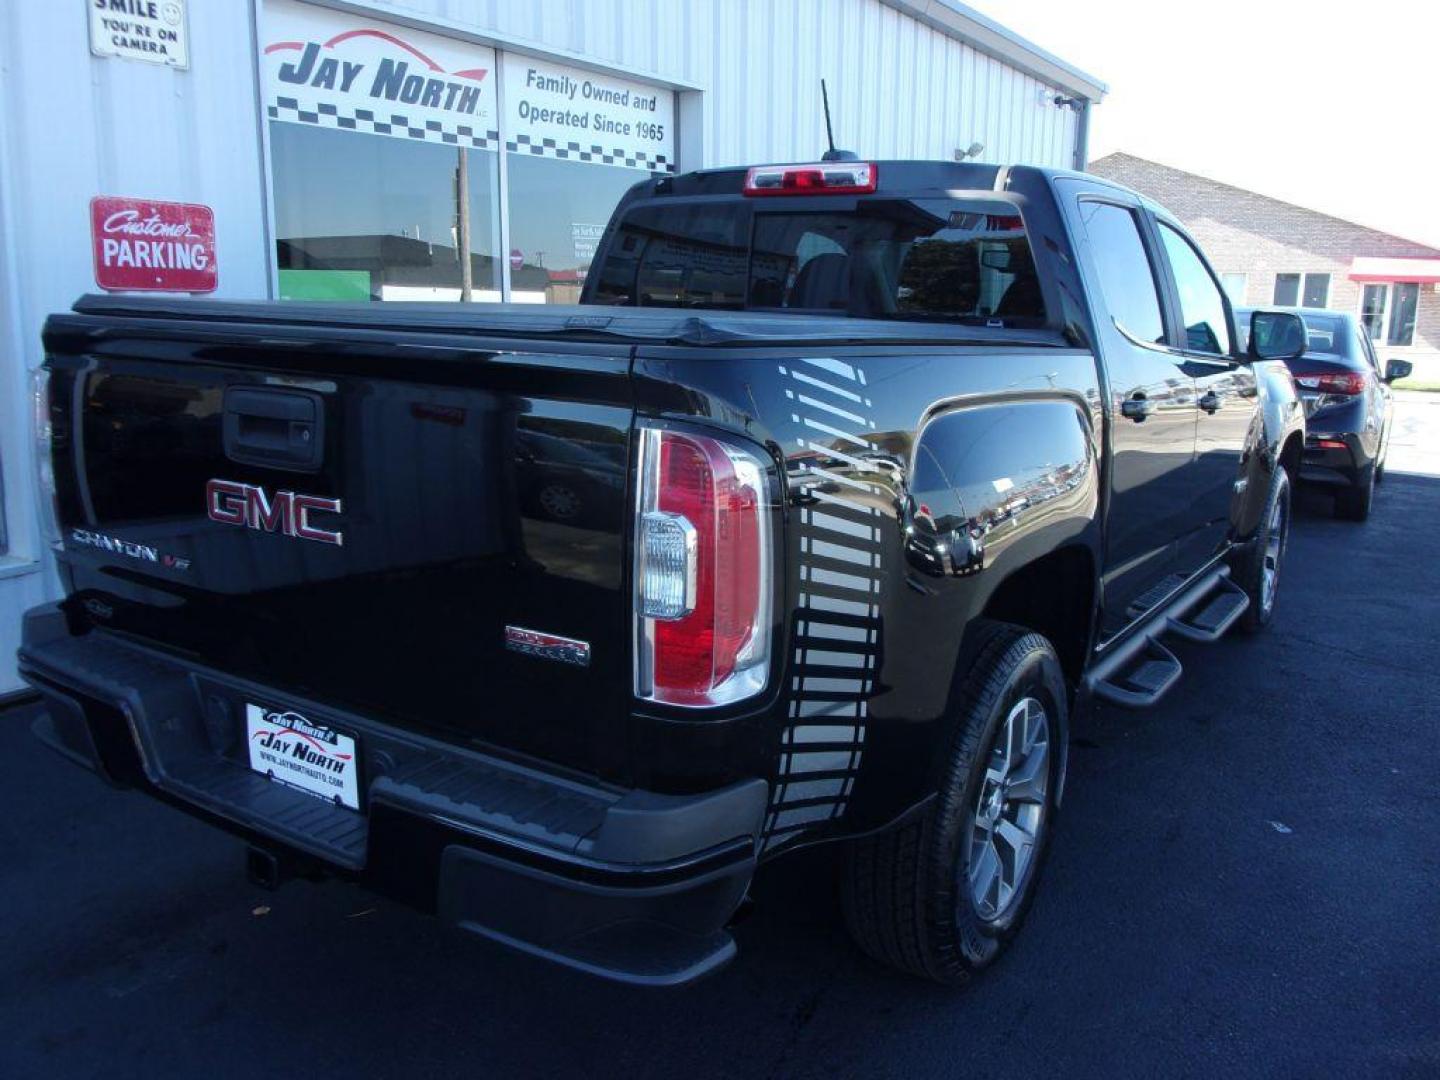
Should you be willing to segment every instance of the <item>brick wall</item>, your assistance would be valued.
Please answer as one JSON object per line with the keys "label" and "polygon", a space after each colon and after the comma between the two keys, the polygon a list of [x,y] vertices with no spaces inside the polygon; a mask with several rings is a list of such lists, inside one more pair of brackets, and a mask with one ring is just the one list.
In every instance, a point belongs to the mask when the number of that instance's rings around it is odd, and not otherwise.
{"label": "brick wall", "polygon": [[[1362,286],[1347,277],[1353,256],[1440,258],[1440,250],[1202,177],[1118,152],[1089,163],[1089,171],[1126,186],[1156,201],[1181,220],[1200,244],[1217,272],[1247,273],[1246,304],[1272,304],[1277,273],[1327,272],[1331,275],[1328,308],[1358,313]],[[1431,284],[1421,285],[1414,343],[1408,350],[1377,343],[1382,359],[1390,353],[1416,358],[1427,368],[1440,368],[1440,296]]]}

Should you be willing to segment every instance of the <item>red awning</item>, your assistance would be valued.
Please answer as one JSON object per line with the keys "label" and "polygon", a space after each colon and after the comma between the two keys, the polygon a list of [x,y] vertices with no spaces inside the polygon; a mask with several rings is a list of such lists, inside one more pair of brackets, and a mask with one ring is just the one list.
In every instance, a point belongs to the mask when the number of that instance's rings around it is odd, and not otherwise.
{"label": "red awning", "polygon": [[1360,282],[1406,282],[1435,283],[1440,282],[1440,258],[1356,257],[1352,261],[1348,277],[1352,280]]}

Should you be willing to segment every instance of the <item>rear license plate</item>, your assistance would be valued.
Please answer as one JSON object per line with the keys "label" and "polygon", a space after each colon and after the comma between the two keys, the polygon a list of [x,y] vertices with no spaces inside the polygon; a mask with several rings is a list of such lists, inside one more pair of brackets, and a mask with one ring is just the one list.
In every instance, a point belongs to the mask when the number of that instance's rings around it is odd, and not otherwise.
{"label": "rear license plate", "polygon": [[353,809],[359,809],[357,773],[358,764],[354,739],[289,710],[274,710],[250,703],[246,703],[247,740],[250,768],[280,783]]}

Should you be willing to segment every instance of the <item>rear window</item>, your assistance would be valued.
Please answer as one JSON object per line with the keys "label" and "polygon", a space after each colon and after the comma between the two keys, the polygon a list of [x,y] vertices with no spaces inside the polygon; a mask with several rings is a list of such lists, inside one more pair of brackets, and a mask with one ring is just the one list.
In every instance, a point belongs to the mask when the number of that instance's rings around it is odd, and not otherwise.
{"label": "rear window", "polygon": [[591,301],[597,304],[841,314],[855,317],[949,321],[998,326],[1038,326],[1045,320],[1041,291],[1022,218],[1014,206],[999,200],[912,199],[867,199],[844,210],[777,211],[735,202],[636,206],[622,220],[594,284]]}
{"label": "rear window", "polygon": [[1307,334],[1307,352],[1346,355],[1346,331],[1342,320],[1337,318],[1307,314],[1302,315]]}

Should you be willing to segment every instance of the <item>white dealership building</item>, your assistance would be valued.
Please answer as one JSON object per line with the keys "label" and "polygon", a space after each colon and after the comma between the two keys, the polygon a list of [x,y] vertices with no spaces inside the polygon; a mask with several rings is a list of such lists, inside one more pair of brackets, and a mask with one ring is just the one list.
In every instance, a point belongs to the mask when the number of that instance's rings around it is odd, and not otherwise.
{"label": "white dealership building", "polygon": [[0,469],[0,696],[19,690],[14,663],[21,611],[60,594],[38,492],[30,391],[45,317],[86,292],[142,290],[247,298],[568,302],[577,297],[600,231],[621,194],[643,176],[717,166],[817,159],[827,144],[820,80],[828,85],[835,141],[867,158],[958,158],[1082,168],[1089,108],[1105,93],[1103,83],[953,0],[175,0],[27,0],[6,6],[6,32],[0,42]]}

